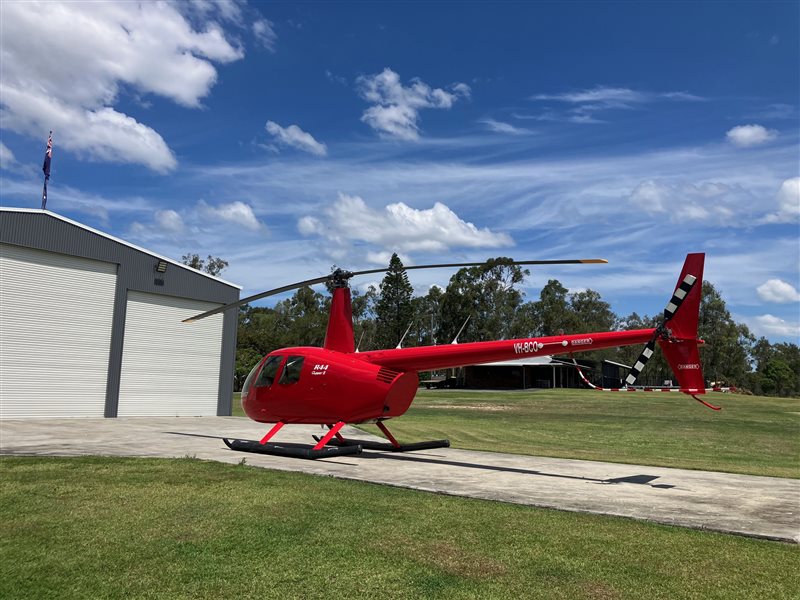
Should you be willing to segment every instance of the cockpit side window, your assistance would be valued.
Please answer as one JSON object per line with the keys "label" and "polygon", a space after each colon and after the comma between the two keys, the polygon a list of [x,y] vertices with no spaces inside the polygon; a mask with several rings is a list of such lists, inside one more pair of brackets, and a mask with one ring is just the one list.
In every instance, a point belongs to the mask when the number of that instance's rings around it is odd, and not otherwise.
{"label": "cockpit side window", "polygon": [[289,356],[280,379],[279,383],[283,385],[293,384],[299,381],[304,360],[304,356]]}
{"label": "cockpit side window", "polygon": [[255,384],[256,387],[267,387],[271,386],[278,372],[283,356],[279,355],[273,355],[268,358],[264,364],[259,375],[258,379]]}

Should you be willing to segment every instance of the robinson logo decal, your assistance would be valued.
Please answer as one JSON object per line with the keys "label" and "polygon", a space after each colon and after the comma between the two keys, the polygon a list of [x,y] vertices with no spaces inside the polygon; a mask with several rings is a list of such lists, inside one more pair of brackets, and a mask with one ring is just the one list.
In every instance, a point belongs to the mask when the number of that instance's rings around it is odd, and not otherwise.
{"label": "robinson logo decal", "polygon": [[690,363],[691,364],[679,364],[677,365],[679,370],[698,370],[700,369],[700,365],[695,363],[694,364]]}
{"label": "robinson logo decal", "polygon": [[592,338],[579,338],[581,339],[576,339],[571,341],[571,345],[573,346],[584,345],[590,345],[594,342]]}

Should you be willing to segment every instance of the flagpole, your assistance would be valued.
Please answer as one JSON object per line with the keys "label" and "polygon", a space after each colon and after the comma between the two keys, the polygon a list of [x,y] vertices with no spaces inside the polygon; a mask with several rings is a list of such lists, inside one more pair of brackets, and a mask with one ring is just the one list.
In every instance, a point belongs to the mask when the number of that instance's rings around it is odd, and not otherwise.
{"label": "flagpole", "polygon": [[50,169],[52,154],[52,129],[49,133],[47,145],[42,169],[44,174],[44,178],[41,209],[45,211],[47,200],[47,185],[50,175]]}

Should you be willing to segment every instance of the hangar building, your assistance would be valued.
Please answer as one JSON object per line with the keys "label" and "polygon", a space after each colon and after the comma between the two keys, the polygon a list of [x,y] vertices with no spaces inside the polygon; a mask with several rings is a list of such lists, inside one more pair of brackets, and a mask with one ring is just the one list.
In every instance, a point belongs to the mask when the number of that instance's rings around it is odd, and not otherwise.
{"label": "hangar building", "polygon": [[0,418],[61,417],[188,416],[231,415],[237,320],[236,311],[227,311],[192,324],[181,323],[184,318],[238,300],[240,287],[186,266],[49,211],[0,207]]}

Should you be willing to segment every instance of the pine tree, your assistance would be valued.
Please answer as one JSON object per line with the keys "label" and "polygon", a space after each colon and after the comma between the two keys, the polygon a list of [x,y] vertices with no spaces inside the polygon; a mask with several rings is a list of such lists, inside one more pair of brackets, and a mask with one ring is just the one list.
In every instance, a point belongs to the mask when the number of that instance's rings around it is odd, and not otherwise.
{"label": "pine tree", "polygon": [[375,306],[376,323],[377,325],[376,340],[378,348],[393,348],[399,343],[406,330],[412,323],[414,313],[411,301],[413,290],[402,262],[395,252],[391,258],[388,270],[380,286],[380,296]]}

